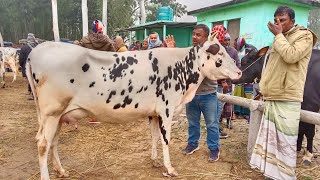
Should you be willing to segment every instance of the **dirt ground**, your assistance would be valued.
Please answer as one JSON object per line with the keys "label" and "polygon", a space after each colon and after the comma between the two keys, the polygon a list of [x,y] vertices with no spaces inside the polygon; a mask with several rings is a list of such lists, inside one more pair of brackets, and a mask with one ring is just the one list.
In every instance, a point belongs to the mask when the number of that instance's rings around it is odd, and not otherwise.
{"label": "dirt ground", "polygon": [[[162,176],[165,171],[164,167],[157,168],[153,167],[150,159],[151,149],[151,138],[148,121],[145,119],[141,119],[134,122],[130,122],[126,124],[109,124],[105,123],[95,124],[90,124],[85,120],[80,121],[78,130],[75,130],[74,126],[64,124],[60,133],[59,153],[63,166],[69,173],[70,177],[65,179],[169,179]],[[38,127],[35,106],[33,101],[28,100],[26,81],[20,75],[15,83],[9,83],[13,74],[9,74],[6,79],[7,83],[6,88],[0,89],[0,179],[12,180],[19,179],[40,179],[35,137]],[[222,150],[219,162],[211,163],[207,161],[208,155],[208,151],[205,140],[205,127],[202,123],[202,133],[200,143],[200,150],[192,155],[186,156],[181,153],[187,143],[187,122],[184,112],[176,119],[178,122],[173,127],[170,149],[171,162],[178,172],[180,176],[173,179],[264,179],[261,173],[250,169],[246,160],[246,150],[248,131],[248,125],[246,120],[234,120],[234,129],[230,130],[226,129],[230,137],[220,141]],[[299,159],[297,173],[299,179],[320,179],[320,158],[315,157],[311,167],[306,168],[300,166]],[[316,156],[320,147],[320,136],[318,131],[315,143]],[[158,148],[158,156],[162,161],[162,150],[160,142]],[[51,179],[58,179],[50,167]]]}

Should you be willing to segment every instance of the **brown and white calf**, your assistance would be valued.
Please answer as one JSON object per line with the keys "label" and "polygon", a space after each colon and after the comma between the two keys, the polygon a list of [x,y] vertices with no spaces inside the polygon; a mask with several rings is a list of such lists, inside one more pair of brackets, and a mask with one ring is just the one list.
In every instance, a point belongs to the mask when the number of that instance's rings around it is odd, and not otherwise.
{"label": "brown and white calf", "polygon": [[49,179],[47,161],[49,150],[51,150],[54,169],[58,172],[60,177],[68,176],[60,162],[57,149],[59,133],[62,122],[76,121],[84,117],[90,117],[95,118],[101,122],[127,122],[138,118],[149,117],[151,121],[152,147],[151,160],[157,160],[156,144],[160,137],[163,148],[163,161],[169,175],[174,176],[178,175],[171,164],[169,156],[169,146],[172,120],[175,110],[180,109],[185,104],[192,100],[198,87],[205,77],[214,80],[224,78],[230,78],[235,79],[241,77],[241,72],[215,37],[212,41],[206,42],[203,47],[181,48],[160,48],[143,51],[131,51],[120,53],[96,51],[65,43],[51,42],[46,42],[35,47],[29,56],[26,69],[28,79],[34,93],[40,127],[37,134],[39,161],[41,173],[41,179]]}

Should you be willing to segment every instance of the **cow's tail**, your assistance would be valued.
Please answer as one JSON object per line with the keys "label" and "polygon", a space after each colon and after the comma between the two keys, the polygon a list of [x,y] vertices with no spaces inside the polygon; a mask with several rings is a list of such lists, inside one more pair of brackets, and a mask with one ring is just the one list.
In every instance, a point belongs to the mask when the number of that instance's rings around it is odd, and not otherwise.
{"label": "cow's tail", "polygon": [[[35,81],[33,80],[32,73],[32,69],[29,61],[28,60],[25,66],[26,66],[26,75],[30,86],[32,91],[32,95],[33,95],[36,107],[37,114],[38,120],[39,125],[42,126],[41,120],[40,111],[37,93],[36,90]],[[39,131],[36,137],[38,140],[37,136],[38,138]],[[38,128],[41,129],[41,128],[42,127]]]}

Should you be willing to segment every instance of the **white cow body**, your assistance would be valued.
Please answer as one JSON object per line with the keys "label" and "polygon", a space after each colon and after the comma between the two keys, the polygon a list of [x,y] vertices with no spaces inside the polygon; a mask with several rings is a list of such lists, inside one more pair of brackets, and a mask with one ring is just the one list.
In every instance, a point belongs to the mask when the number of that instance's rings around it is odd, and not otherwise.
{"label": "white cow body", "polygon": [[[161,48],[144,51],[133,51],[121,53],[105,52],[92,50],[73,45],[62,43],[46,42],[36,47],[30,54],[26,68],[27,76],[35,97],[40,128],[37,135],[40,167],[42,179],[49,179],[47,164],[48,151],[50,146],[53,154],[53,165],[61,177],[67,175],[60,162],[57,151],[58,135],[62,121],[75,121],[88,116],[95,118],[102,122],[121,123],[148,116],[151,121],[151,127],[153,142],[151,159],[157,160],[156,144],[160,137],[163,145],[164,164],[167,169],[169,175],[175,176],[177,174],[170,162],[168,145],[170,141],[171,122],[175,110],[180,109],[186,103],[192,100],[198,87],[206,75],[209,79],[228,78],[240,78],[241,72],[215,38],[214,42],[207,42],[203,48]],[[213,47],[219,48],[214,54],[205,51]]]}
{"label": "white cow body", "polygon": [[18,64],[17,66],[18,60],[18,56],[17,51],[15,48],[5,47],[0,47],[0,83],[0,85],[1,83],[3,88],[5,85],[4,78],[5,68],[6,66],[10,67],[10,68],[14,74],[12,82],[14,82],[16,79],[16,77],[18,69]]}

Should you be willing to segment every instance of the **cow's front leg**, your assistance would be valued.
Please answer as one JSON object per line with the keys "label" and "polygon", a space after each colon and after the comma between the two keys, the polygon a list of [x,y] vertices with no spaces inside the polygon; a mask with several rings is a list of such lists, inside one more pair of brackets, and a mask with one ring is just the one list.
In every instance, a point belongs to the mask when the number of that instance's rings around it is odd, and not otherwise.
{"label": "cow's front leg", "polygon": [[157,117],[151,117],[150,115],[149,119],[150,123],[150,127],[152,138],[152,144],[151,159],[153,162],[153,166],[157,167],[161,167],[162,165],[158,159],[157,154],[157,147],[158,141],[160,138],[160,136],[159,121]]}
{"label": "cow's front leg", "polygon": [[167,173],[163,175],[168,176],[178,176],[178,174],[176,170],[172,167],[170,160],[169,150],[169,146],[171,135],[171,128],[172,114],[169,120],[166,115],[164,116],[159,115],[158,118],[161,135],[160,135],[163,148],[163,157],[164,165],[167,169]]}

